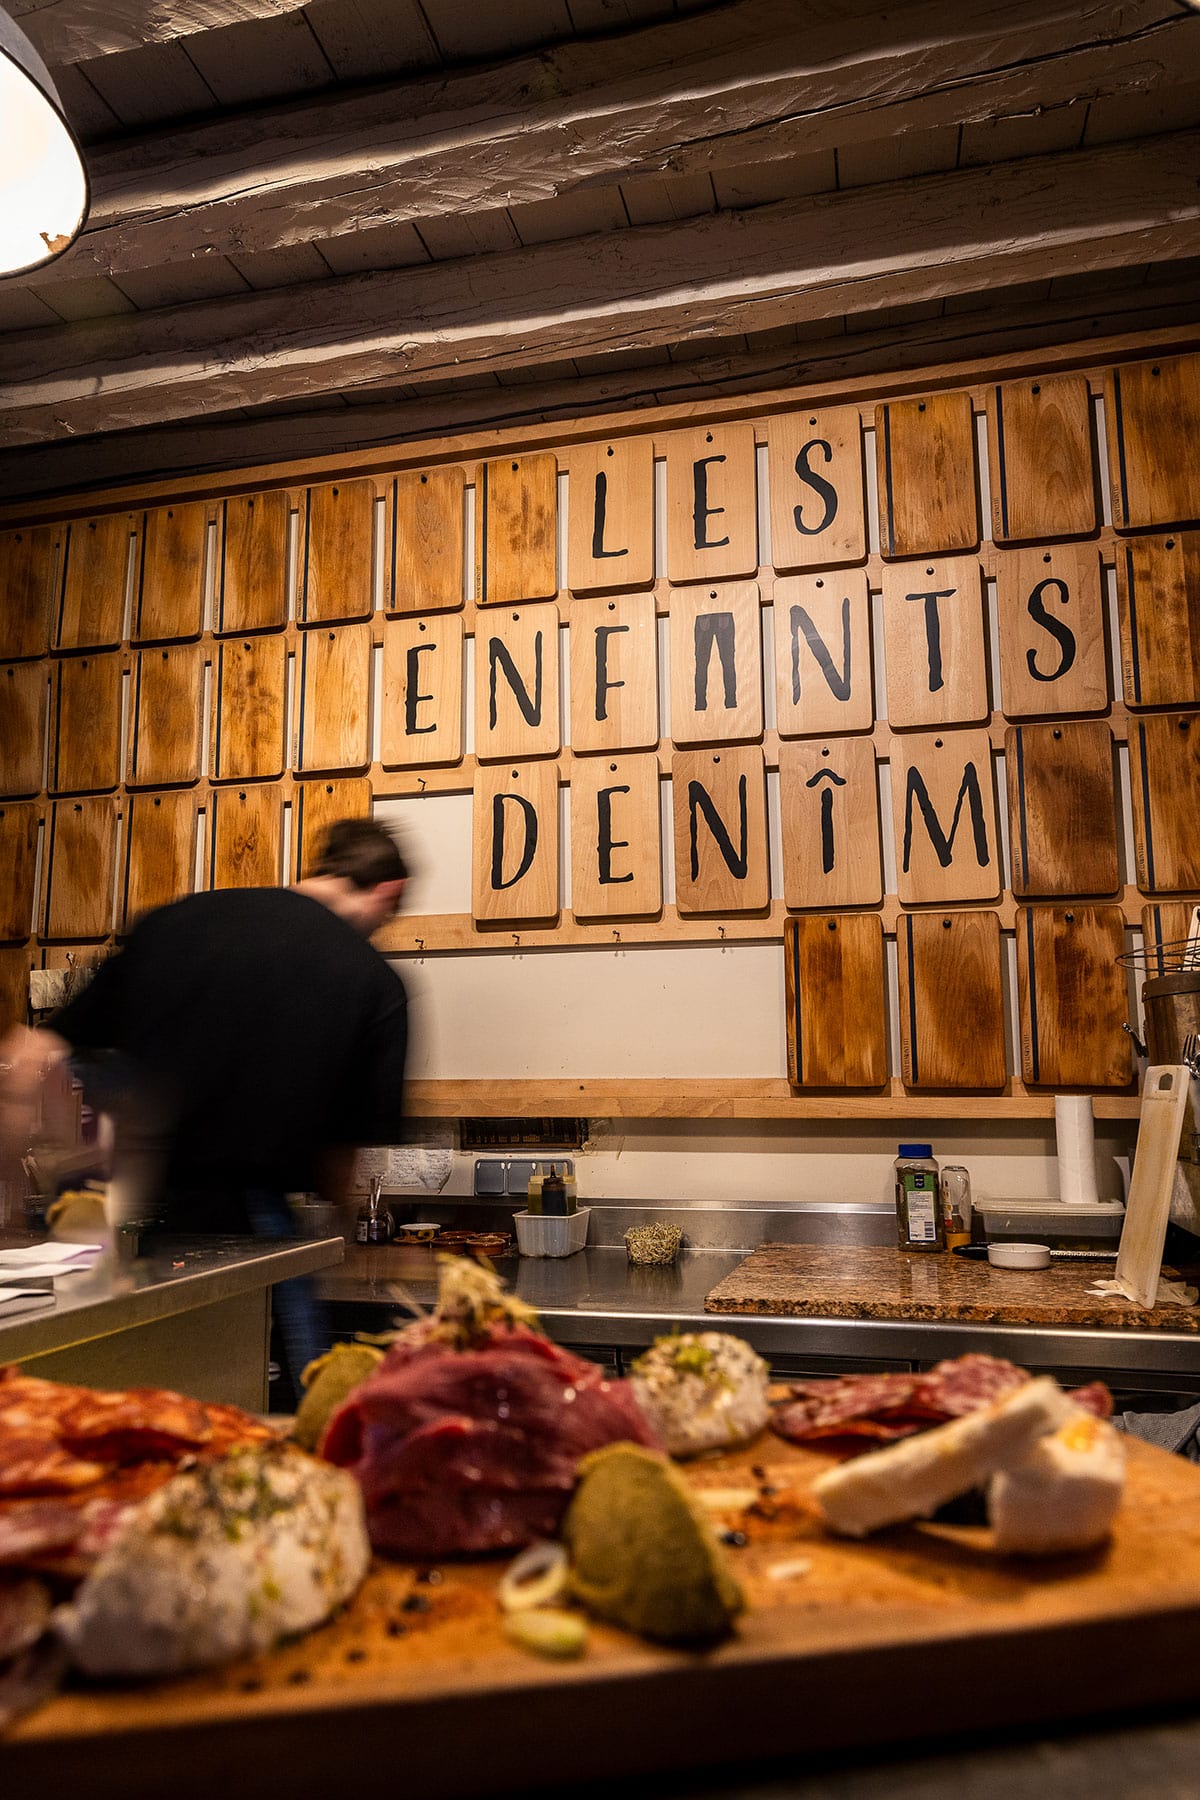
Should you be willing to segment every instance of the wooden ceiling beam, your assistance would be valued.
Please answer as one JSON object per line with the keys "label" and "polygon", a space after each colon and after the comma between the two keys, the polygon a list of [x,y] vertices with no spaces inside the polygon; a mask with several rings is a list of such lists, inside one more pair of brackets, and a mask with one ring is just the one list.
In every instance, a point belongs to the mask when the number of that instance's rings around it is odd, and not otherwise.
{"label": "wooden ceiling beam", "polygon": [[[881,329],[839,334],[750,353],[733,345],[698,359],[503,386],[381,397],[370,405],[322,407],[286,416],[237,412],[146,429],[0,452],[0,528],[129,502],[128,482],[165,500],[208,491],[221,470],[238,470],[238,486],[282,479],[299,484],[312,476],[316,458],[330,475],[381,471],[406,460],[394,448],[473,431],[475,454],[491,454],[507,433],[546,424],[539,441],[549,446],[580,421],[595,417],[594,433],[635,429],[638,411],[656,408],[656,424],[669,427],[660,410],[671,407],[679,424],[698,406],[707,418],[729,396],[743,397],[742,415],[777,402],[780,385],[802,384],[809,404],[846,404],[876,392],[882,375],[892,395],[921,392],[945,377],[948,365],[968,384],[985,363],[995,375],[997,358],[1007,378],[1139,354],[1168,354],[1195,346],[1200,325],[1194,279],[1091,296],[998,305]],[[79,502],[65,502],[62,495],[91,489]],[[1057,348],[1072,345],[1073,361],[1065,361]]]}
{"label": "wooden ceiling beam", "polygon": [[390,380],[398,383],[752,331],[1025,282],[1200,254],[1200,132],[1185,133],[859,189],[675,223],[611,232],[470,260],[350,277],[46,330],[15,333],[0,341],[0,444],[12,446],[142,425]]}
{"label": "wooden ceiling beam", "polygon": [[1150,92],[1186,78],[1189,60],[1178,43],[1190,24],[1172,0],[1008,0],[908,0],[898,7],[871,0],[830,8],[827,0],[742,0],[733,6],[597,41],[577,41],[498,65],[341,97],[328,96],[98,148],[88,156],[94,196],[88,228],[55,269],[55,280],[257,253],[428,218],[526,204],[643,173],[706,174],[747,163],[776,161],[904,132],[1065,107],[1083,109],[1093,97]]}
{"label": "wooden ceiling beam", "polygon": [[249,20],[271,18],[299,10],[307,0],[6,0],[6,10],[16,19],[48,64],[72,64],[153,44],[160,44]]}

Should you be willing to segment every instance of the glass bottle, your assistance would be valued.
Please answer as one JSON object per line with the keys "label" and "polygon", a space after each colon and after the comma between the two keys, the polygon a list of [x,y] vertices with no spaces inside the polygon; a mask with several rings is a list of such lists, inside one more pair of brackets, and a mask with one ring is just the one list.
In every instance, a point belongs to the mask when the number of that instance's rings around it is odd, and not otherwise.
{"label": "glass bottle", "polygon": [[910,1251],[942,1251],[945,1243],[938,1175],[940,1171],[929,1144],[900,1144],[894,1166],[898,1243],[902,1249]]}
{"label": "glass bottle", "polygon": [[385,1244],[393,1240],[394,1226],[390,1210],[381,1200],[382,1179],[375,1175],[371,1180],[368,1200],[357,1214],[355,1236],[357,1244]]}
{"label": "glass bottle", "polygon": [[972,1210],[970,1176],[966,1168],[958,1165],[947,1165],[942,1169],[940,1179],[941,1203],[945,1243],[948,1250],[970,1243],[972,1236]]}

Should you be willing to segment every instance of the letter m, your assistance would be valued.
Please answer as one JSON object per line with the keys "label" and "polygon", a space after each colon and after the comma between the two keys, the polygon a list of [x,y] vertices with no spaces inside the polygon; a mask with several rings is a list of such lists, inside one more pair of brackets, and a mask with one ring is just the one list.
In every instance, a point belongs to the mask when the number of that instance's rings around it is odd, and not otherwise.
{"label": "letter m", "polygon": [[975,762],[966,763],[957,796],[949,833],[944,832],[920,770],[911,765],[907,773],[903,849],[903,872],[910,872],[914,803],[918,805],[940,867],[949,868],[953,858],[953,849],[965,801],[969,805],[975,854],[980,868],[987,867],[990,858],[980,782]]}

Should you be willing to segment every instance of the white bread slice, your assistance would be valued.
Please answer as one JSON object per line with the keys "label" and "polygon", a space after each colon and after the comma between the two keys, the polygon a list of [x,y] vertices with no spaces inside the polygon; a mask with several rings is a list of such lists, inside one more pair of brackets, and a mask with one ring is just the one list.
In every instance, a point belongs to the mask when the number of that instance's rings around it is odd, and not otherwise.
{"label": "white bread slice", "polygon": [[1125,1445],[1122,1436],[1111,1424],[1081,1410],[1067,1424],[1038,1441],[1023,1461],[994,1475],[988,1487],[988,1508],[996,1549],[1003,1553],[1046,1555],[1090,1549],[1108,1537],[1122,1496],[1125,1468]]}
{"label": "white bread slice", "polygon": [[1050,1377],[1030,1381],[996,1404],[838,1467],[817,1478],[812,1487],[831,1529],[845,1536],[860,1537],[881,1527],[931,1515],[939,1506],[990,1479],[999,1469],[1022,1461],[1038,1440],[1064,1423],[1077,1409]]}

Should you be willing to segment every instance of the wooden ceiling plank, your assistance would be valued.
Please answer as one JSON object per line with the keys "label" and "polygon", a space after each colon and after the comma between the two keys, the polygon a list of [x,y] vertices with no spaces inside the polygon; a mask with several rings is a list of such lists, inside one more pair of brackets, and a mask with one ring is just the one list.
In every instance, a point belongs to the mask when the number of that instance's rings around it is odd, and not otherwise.
{"label": "wooden ceiling plank", "polygon": [[1184,77],[1188,57],[1175,49],[1188,23],[1169,0],[1089,0],[1082,14],[1063,0],[965,0],[949,17],[941,0],[913,0],[885,15],[857,6],[815,29],[787,0],[743,0],[706,15],[511,60],[492,68],[434,76],[343,97],[331,94],[96,148],[90,156],[93,196],[88,228],[62,261],[62,272],[106,273],[344,237],[417,220],[458,217],[543,201],[582,188],[642,175],[702,176],[755,163],[781,163],[899,136],[908,144],[997,116],[1083,106],[1102,95],[1152,94]]}
{"label": "wooden ceiling plank", "polygon": [[247,20],[276,17],[302,8],[306,0],[9,0],[7,8],[49,64],[74,64],[155,44],[165,43]]}
{"label": "wooden ceiling plank", "polygon": [[[198,412],[277,401],[375,380],[411,381],[522,366],[599,350],[682,343],[1054,276],[1065,268],[1103,269],[1200,250],[1200,196],[1193,177],[1200,132],[1029,160],[994,169],[961,171],[677,223],[594,236],[493,255],[470,267],[433,265],[229,298],[55,330],[30,331],[0,344],[0,381],[8,387],[0,444],[12,445],[160,422]],[[908,222],[922,219],[919,239]]]}
{"label": "wooden ceiling plank", "polygon": [[438,392],[441,383],[381,392],[373,405],[351,408],[314,396],[307,411],[281,422],[272,409],[238,410],[136,432],[116,433],[0,453],[0,527],[84,516],[132,501],[249,493],[265,486],[426,466],[433,460],[490,454],[519,428],[530,448],[551,447],[646,430],[643,408],[656,408],[656,429],[692,424],[702,404],[705,419],[759,416],[806,405],[873,401],[882,386],[895,395],[922,392],[950,378],[958,385],[1102,365],[1131,357],[1177,353],[1195,343],[1195,285],[1184,283],[1158,292],[1162,304],[1107,316],[1062,301],[1025,309],[1014,317],[1003,308],[948,317],[902,331],[805,343],[787,356],[715,357],[709,362],[571,379],[513,390]]}

